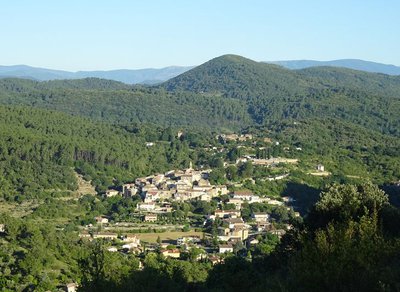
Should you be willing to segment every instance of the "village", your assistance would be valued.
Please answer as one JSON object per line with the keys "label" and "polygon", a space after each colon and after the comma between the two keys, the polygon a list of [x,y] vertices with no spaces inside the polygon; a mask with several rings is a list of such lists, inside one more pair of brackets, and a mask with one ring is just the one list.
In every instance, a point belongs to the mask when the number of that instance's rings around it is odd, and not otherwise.
{"label": "village", "polygon": [[[246,251],[257,245],[262,236],[268,233],[279,238],[292,228],[291,223],[276,224],[268,212],[253,212],[244,219],[242,215],[243,205],[262,204],[266,206],[279,207],[291,212],[296,217],[300,217],[300,213],[293,210],[294,201],[292,197],[271,198],[267,196],[256,194],[249,190],[243,189],[231,191],[229,185],[212,185],[209,180],[211,169],[195,170],[190,162],[189,168],[182,170],[172,170],[165,173],[137,178],[134,182],[120,186],[119,191],[117,188],[107,190],[102,196],[109,198],[118,196],[127,198],[137,196],[141,198],[136,207],[136,215],[140,217],[142,222],[137,224],[131,224],[124,222],[110,222],[108,216],[99,216],[95,218],[96,224],[86,226],[80,233],[80,238],[89,240],[102,239],[108,241],[108,252],[134,253],[139,256],[151,251],[156,252],[164,256],[179,259],[185,259],[195,250],[197,260],[208,260],[214,263],[223,262],[224,257],[230,254]],[[211,202],[217,203],[217,207],[212,213],[201,216],[201,224],[196,226],[189,225],[157,224],[162,216],[176,212],[173,206],[177,203],[194,201]],[[145,233],[129,233],[129,226],[139,226],[144,227],[149,226],[148,230],[156,231],[151,238]],[[173,235],[162,240],[164,234]]]}

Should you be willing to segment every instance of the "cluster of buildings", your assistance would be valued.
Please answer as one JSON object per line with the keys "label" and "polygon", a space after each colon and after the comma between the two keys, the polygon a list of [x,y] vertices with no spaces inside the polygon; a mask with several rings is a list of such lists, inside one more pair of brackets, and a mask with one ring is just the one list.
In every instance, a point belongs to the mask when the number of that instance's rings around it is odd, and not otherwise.
{"label": "cluster of buildings", "polygon": [[216,137],[217,139],[221,139],[224,141],[237,141],[242,142],[254,139],[252,134],[221,134]]}
{"label": "cluster of buildings", "polygon": [[172,208],[169,202],[176,201],[185,201],[195,199],[205,201],[211,201],[212,197],[228,194],[228,190],[226,185],[213,185],[209,182],[208,177],[211,170],[194,170],[191,165],[187,170],[173,170],[162,174],[158,174],[145,177],[137,178],[134,183],[126,184],[122,185],[122,193],[114,189],[107,190],[104,196],[109,197],[120,195],[127,197],[138,195],[143,199],[137,206],[137,210],[145,212],[151,212],[154,214],[146,214],[143,221],[152,222],[157,221],[157,214],[171,212]]}
{"label": "cluster of buildings", "polygon": [[[137,210],[143,214],[144,222],[157,222],[157,215],[173,211],[170,202],[196,199],[210,202],[213,197],[230,194],[226,185],[212,185],[208,179],[211,170],[194,170],[191,164],[187,170],[173,170],[166,173],[137,178],[133,183],[122,185],[122,192],[115,190],[108,190],[104,196],[121,196],[130,197],[138,195],[142,200],[137,206]],[[290,197],[284,197],[282,201],[258,196],[248,189],[231,192],[227,203],[231,205],[230,210],[217,209],[213,214],[208,215],[205,223],[209,220],[213,221],[219,218],[220,223],[217,229],[217,238],[220,243],[219,248],[219,253],[232,252],[235,244],[239,242],[251,244],[255,244],[255,236],[266,231],[273,232],[280,236],[284,234],[286,230],[274,230],[268,212],[253,212],[251,221],[245,222],[241,216],[242,203],[266,203],[270,205],[283,205],[294,200]],[[200,239],[188,236],[177,239],[176,244],[179,248],[172,249],[161,246],[160,252],[167,257],[179,258],[182,247],[197,245],[202,248]],[[125,244],[119,249],[111,246],[110,251],[126,250],[131,251],[140,251],[140,241],[134,235],[120,238]],[[91,234],[81,234],[81,237],[97,238],[118,239],[117,234],[100,232]],[[94,218],[98,224],[108,223],[107,217],[102,216]],[[284,162],[280,159],[268,160],[268,163],[277,163]]]}
{"label": "cluster of buildings", "polygon": [[299,160],[294,158],[289,158],[273,157],[266,159],[256,158],[252,156],[246,156],[239,158],[236,160],[236,164],[242,163],[246,162],[251,161],[253,165],[266,166],[273,166],[281,163],[288,164],[297,164]]}

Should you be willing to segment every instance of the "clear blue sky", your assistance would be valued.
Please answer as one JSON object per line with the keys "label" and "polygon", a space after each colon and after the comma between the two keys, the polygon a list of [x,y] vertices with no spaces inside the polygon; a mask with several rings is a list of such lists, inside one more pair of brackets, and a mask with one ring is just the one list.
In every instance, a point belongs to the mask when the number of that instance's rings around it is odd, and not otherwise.
{"label": "clear blue sky", "polygon": [[298,59],[330,60],[344,58],[354,58],[400,65],[400,0],[334,0],[294,0],[290,1],[248,0],[244,1],[230,0],[157,0],[128,1],[117,0],[3,0],[0,9],[0,65],[26,64],[32,66],[71,70],[81,70],[162,67],[170,65],[197,65],[217,56],[229,53],[238,54],[259,61]]}

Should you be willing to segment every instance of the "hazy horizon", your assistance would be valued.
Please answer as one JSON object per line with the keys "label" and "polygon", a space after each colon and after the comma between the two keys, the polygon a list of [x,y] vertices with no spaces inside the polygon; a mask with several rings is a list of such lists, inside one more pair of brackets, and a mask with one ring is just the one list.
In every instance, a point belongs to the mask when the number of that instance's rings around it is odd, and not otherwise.
{"label": "hazy horizon", "polygon": [[271,1],[252,1],[251,5],[242,1],[206,1],[190,3],[183,1],[168,3],[160,1],[119,1],[115,3],[75,0],[62,3],[46,0],[25,3],[3,2],[0,20],[3,44],[0,48],[0,64],[7,66],[21,64],[43,68],[71,71],[159,68],[171,66],[192,66],[201,64],[213,58],[226,54],[237,54],[257,61],[358,59],[387,64],[400,65],[400,56],[396,53],[400,46],[397,29],[400,25],[400,20],[397,16],[400,6],[397,1],[388,1],[383,4],[373,1],[337,1],[333,3],[286,1],[278,3]]}

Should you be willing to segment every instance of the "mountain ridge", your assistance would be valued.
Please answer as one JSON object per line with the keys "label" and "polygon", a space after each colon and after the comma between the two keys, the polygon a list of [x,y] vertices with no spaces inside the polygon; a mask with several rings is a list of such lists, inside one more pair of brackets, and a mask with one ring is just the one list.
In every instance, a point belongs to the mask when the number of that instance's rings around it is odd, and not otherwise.
{"label": "mountain ridge", "polygon": [[320,67],[324,66],[339,67],[351,69],[368,72],[375,73],[380,73],[390,75],[400,75],[400,67],[390,64],[386,64],[375,62],[358,59],[338,59],[336,60],[323,61],[311,60],[291,60],[271,61],[264,62],[266,63],[279,65],[292,70],[296,70],[308,68],[313,67]]}
{"label": "mountain ridge", "polygon": [[193,68],[193,66],[170,66],[158,69],[154,68],[136,69],[96,70],[98,71],[78,71],[74,72],[68,71],[33,67],[26,65],[13,65],[11,66],[0,66],[0,78],[20,78],[31,79],[39,81],[44,81],[66,79],[98,78],[114,80],[128,84],[151,84],[160,83],[185,72]]}
{"label": "mountain ridge", "polygon": [[[182,74],[198,66],[169,66],[161,68],[125,69],[103,70],[88,70],[72,71],[52,69],[36,67],[25,65],[18,65],[4,66],[0,65],[0,78],[20,78],[44,81],[68,79],[99,78],[112,80],[122,82],[128,84],[140,84],[153,85],[162,83]],[[258,62],[248,59],[253,62],[260,63],[272,64],[292,70],[298,70],[315,67],[323,67],[327,66],[332,67],[345,68],[373,73],[380,73],[390,75],[400,75],[400,67],[394,65],[368,61],[357,59],[342,59],[326,61],[306,60],[291,60]],[[237,61],[240,56],[228,54],[224,57],[229,58],[233,61]]]}

